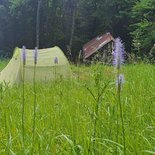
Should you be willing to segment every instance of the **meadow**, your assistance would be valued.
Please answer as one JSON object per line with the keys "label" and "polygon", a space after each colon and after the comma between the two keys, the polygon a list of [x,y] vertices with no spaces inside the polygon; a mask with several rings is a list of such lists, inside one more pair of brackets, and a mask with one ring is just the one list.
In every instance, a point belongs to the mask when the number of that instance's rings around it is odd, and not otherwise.
{"label": "meadow", "polygon": [[[0,90],[0,154],[19,155],[23,154],[58,155],[119,155],[123,154],[123,138],[120,118],[117,107],[116,76],[116,72],[113,66],[106,66],[99,64],[88,66],[72,66],[73,77],[70,79],[57,79],[57,80],[45,83],[36,83],[36,94],[34,94],[33,84],[25,84],[25,99],[24,128],[24,139],[23,141],[22,120],[22,104],[23,98],[22,91],[23,87],[20,85],[5,88]],[[124,65],[121,71],[124,75],[125,81],[121,89],[121,100],[123,112],[126,146],[126,155],[148,155],[155,154],[155,71],[155,66],[148,64],[132,64],[130,65]],[[34,95],[36,95],[36,118],[35,133],[33,136],[33,109]],[[0,66],[1,70],[6,64],[6,61],[1,61]]]}

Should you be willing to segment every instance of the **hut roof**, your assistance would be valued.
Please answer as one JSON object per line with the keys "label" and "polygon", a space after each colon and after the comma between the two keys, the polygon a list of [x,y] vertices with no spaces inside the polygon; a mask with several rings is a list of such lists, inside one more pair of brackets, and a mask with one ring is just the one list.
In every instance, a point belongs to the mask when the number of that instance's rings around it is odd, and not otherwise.
{"label": "hut roof", "polygon": [[98,50],[104,46],[108,43],[112,41],[114,41],[114,40],[113,36],[109,33],[108,33],[98,36],[87,43],[83,46],[83,55],[84,59],[88,58],[89,57],[93,54]]}

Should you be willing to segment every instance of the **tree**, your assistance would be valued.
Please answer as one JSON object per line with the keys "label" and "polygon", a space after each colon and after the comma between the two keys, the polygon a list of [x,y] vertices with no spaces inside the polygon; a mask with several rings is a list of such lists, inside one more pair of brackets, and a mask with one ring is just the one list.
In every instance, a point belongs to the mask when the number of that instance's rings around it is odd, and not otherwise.
{"label": "tree", "polygon": [[41,0],[38,0],[37,13],[36,17],[37,15],[36,20],[36,47],[40,48],[39,47],[39,34],[40,30],[39,32],[40,28],[39,30],[40,26],[40,10],[41,4]]}
{"label": "tree", "polygon": [[72,9],[73,7],[72,12],[72,20],[71,29],[70,36],[69,45],[70,55],[72,55],[72,51],[71,53],[72,50],[72,47],[74,35],[75,27],[75,22],[76,14],[77,2],[79,1],[75,0],[72,0]]}
{"label": "tree", "polygon": [[133,40],[138,41],[136,42],[140,43],[141,47],[140,47],[142,52],[138,54],[143,58],[144,55],[148,56],[151,49],[154,43],[155,39],[155,1],[153,0],[140,0],[140,1],[136,3],[132,10],[132,15],[133,23],[130,25],[131,29],[131,34],[133,38]]}
{"label": "tree", "polygon": [[[155,19],[154,15],[155,13],[154,8],[155,4],[154,0],[120,0],[118,1],[114,0],[108,1],[110,0],[43,0],[40,6],[40,10],[39,43],[40,48],[44,48],[54,46],[56,45],[59,46],[67,53],[67,48],[68,46],[74,58],[78,56],[78,52],[82,49],[82,47],[86,42],[99,35],[107,32],[111,32],[114,37],[121,37],[125,43],[126,47],[126,51],[130,51],[132,39],[136,42],[141,43],[141,49],[147,54],[149,50],[150,50],[154,43],[154,25]],[[38,0],[0,0],[0,48],[7,51],[11,51],[17,46],[21,47],[22,45],[26,45],[27,48],[34,48],[36,45],[36,15],[38,4]]]}

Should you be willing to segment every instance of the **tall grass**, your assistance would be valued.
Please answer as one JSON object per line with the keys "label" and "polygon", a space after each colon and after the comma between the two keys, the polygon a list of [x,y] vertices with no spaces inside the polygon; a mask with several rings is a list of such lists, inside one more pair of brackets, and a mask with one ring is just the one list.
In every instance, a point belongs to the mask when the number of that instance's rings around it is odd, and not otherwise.
{"label": "tall grass", "polygon": [[23,145],[23,149],[24,151],[24,147],[25,135],[25,125],[24,127],[25,121],[25,72],[26,58],[26,49],[24,45],[22,48],[22,62],[23,60],[22,67],[22,113],[21,111],[22,115],[22,139],[23,137],[22,141]]}
{"label": "tall grass", "polygon": [[[54,154],[59,155],[63,154],[68,155],[89,155],[94,153],[91,148],[92,142],[92,135],[94,128],[94,123],[92,120],[95,103],[91,93],[86,89],[88,88],[96,95],[98,92],[93,75],[94,75],[95,70],[102,73],[100,77],[100,84],[104,85],[106,83],[110,82],[103,95],[103,99],[99,107],[99,108],[96,126],[95,145],[94,144],[96,154],[103,155],[116,154],[116,144],[118,149],[118,154],[123,154],[122,136],[120,133],[118,137],[119,140],[117,144],[116,139],[116,123],[117,117],[115,113],[116,105],[116,100],[114,92],[115,90],[115,83],[113,67],[98,65],[99,66],[93,65],[88,67],[82,66],[79,67],[79,77],[74,76],[71,80],[59,79],[44,84],[36,83],[37,99],[37,110],[35,120],[35,137],[34,150],[35,154]],[[155,73],[155,66],[142,64],[138,64],[136,65],[129,65],[122,68],[124,74],[126,79],[121,96],[125,113],[124,118],[124,124],[126,128],[125,136],[126,140],[126,154],[131,155],[135,154],[139,155],[143,154],[150,155],[155,153],[155,138],[154,134],[155,124],[155,85],[154,81]],[[0,106],[0,121],[1,125],[0,132],[0,154],[23,154],[21,139],[21,108],[20,110],[22,91],[22,86],[13,86],[15,87],[5,89],[3,93],[3,101]],[[33,89],[33,85],[29,84],[25,84],[25,103],[26,101],[25,110],[26,117],[25,124],[25,154],[31,154],[32,144],[32,131],[34,102]],[[72,68],[75,76],[76,75],[77,69],[74,65]],[[117,130],[121,130],[121,124]]]}
{"label": "tall grass", "polygon": [[36,67],[37,63],[38,51],[37,46],[34,51],[34,63],[33,78],[33,93],[34,97],[33,106],[33,132],[32,130],[33,134],[33,138],[32,141],[33,139],[32,144],[32,154],[34,154],[33,150],[34,152],[35,142],[35,137],[36,123],[36,111],[37,105],[36,101],[37,103],[36,90]]}
{"label": "tall grass", "polygon": [[[87,88],[87,89],[92,97],[94,101],[94,109],[91,111],[89,110],[90,115],[92,119],[93,125],[93,131],[91,140],[92,142],[92,150],[93,154],[94,154],[98,153],[96,151],[96,146],[95,148],[96,143],[96,139],[98,136],[97,125],[99,118],[99,112],[101,104],[102,102],[103,104],[104,94],[105,92],[106,94],[106,88],[108,87],[109,83],[110,82],[104,83],[103,84],[102,77],[102,72],[103,72],[97,64],[94,70],[93,77],[92,81],[93,79],[94,81],[94,87],[92,87],[96,89],[96,91],[95,91],[92,89],[88,87]],[[78,80],[79,78],[79,67],[78,69]]]}

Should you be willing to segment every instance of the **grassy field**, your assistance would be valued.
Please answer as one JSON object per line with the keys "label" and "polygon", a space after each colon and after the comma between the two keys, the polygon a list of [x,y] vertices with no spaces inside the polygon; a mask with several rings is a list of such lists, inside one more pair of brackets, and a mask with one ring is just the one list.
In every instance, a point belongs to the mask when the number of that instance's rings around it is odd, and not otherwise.
{"label": "grassy field", "polygon": [[[0,91],[0,154],[8,154],[12,155],[19,154],[62,155],[110,155],[123,154],[123,138],[121,124],[121,120],[118,116],[116,86],[115,82],[116,70],[111,66],[93,65],[91,66],[82,66],[78,67],[72,66],[73,74],[72,79],[58,79],[58,80],[42,84],[36,83],[36,118],[35,131],[33,131],[33,123],[34,119],[33,112],[34,97],[33,84],[25,84],[25,101],[24,124],[24,139],[23,141],[22,114],[22,104],[23,100],[22,93],[22,86],[16,86],[9,88]],[[126,149],[126,155],[144,155],[155,154],[155,66],[147,64],[138,64],[134,65],[127,65],[123,67],[121,72],[125,75],[125,82],[122,88],[121,95],[121,101],[123,108],[123,114],[125,131]],[[7,64],[4,62],[0,62],[0,67],[1,69]]]}

